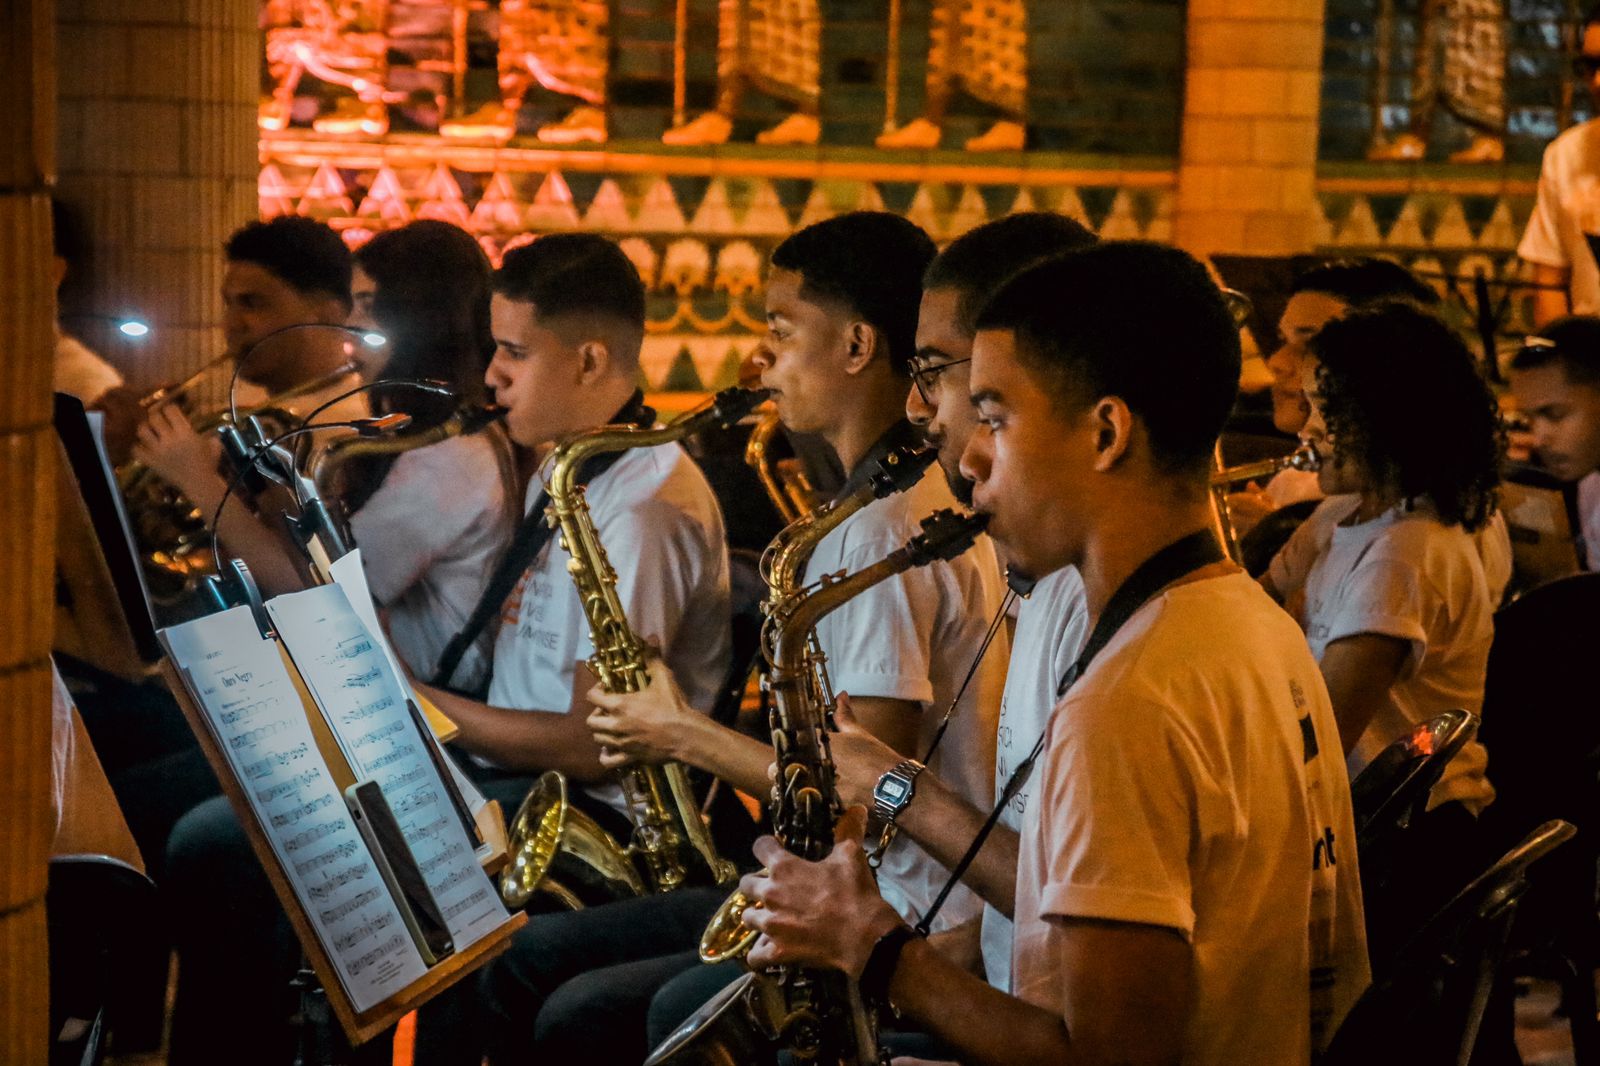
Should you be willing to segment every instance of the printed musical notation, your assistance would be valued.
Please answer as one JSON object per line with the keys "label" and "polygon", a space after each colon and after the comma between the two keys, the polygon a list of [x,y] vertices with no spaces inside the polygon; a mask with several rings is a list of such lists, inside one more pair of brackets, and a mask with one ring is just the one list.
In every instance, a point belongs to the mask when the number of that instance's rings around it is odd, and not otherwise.
{"label": "printed musical notation", "polygon": [[325,585],[275,598],[267,605],[287,648],[358,778],[376,780],[446,921],[457,952],[465,949],[509,917],[476,859],[474,846],[449,796],[409,707],[410,688],[395,668],[381,633],[371,632],[351,603],[352,593],[370,597],[362,583],[353,593],[343,584]]}
{"label": "printed musical notation", "polygon": [[[162,636],[219,745],[246,787],[246,798],[357,1011],[368,1009],[424,976],[427,967],[414,943],[404,934],[402,918],[320,755],[303,705],[274,642],[263,639],[248,608],[238,608],[163,631]],[[397,933],[373,947],[378,931],[393,928]]]}

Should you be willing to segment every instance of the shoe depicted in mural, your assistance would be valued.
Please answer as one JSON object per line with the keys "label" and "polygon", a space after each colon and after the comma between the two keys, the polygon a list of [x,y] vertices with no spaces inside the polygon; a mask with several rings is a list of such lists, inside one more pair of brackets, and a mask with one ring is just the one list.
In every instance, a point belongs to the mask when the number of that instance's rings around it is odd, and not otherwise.
{"label": "shoe depicted in mural", "polygon": [[[1421,161],[1426,155],[1436,109],[1442,107],[1470,130],[1472,141],[1449,157],[1453,163],[1498,163],[1504,159],[1506,50],[1506,14],[1504,0],[1422,0],[1414,46],[1407,128],[1392,136],[1384,127],[1384,107],[1375,111],[1369,161]],[[1390,41],[1395,38],[1392,7],[1384,4],[1379,16],[1378,41]],[[1389,102],[1388,63],[1382,58],[1373,96],[1381,102]]]}
{"label": "shoe depicted in mural", "polygon": [[[927,63],[924,113],[906,125],[894,128],[895,115],[888,116],[886,131],[875,142],[879,148],[929,150],[939,146],[947,113],[956,93],[962,92],[998,111],[1002,116],[988,131],[965,142],[966,150],[983,152],[1021,150],[1025,142],[1024,112],[1027,89],[1027,16],[1025,0],[934,0]],[[891,41],[897,36],[891,26]]]}

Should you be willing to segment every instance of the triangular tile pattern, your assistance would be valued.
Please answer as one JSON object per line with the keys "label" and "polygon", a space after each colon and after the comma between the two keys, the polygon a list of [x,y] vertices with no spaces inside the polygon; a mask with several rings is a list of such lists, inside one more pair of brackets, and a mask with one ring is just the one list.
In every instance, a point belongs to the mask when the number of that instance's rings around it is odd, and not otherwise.
{"label": "triangular tile pattern", "polygon": [[526,229],[536,232],[560,231],[579,228],[581,221],[571,189],[561,173],[553,170],[544,177],[523,216],[522,224]]}
{"label": "triangular tile pattern", "polygon": [[357,211],[358,218],[378,220],[387,225],[395,226],[402,225],[413,217],[407,195],[396,172],[384,165],[375,174]]}
{"label": "triangular tile pattern", "polygon": [[318,166],[300,198],[297,207],[297,213],[303,216],[327,220],[351,216],[355,210],[343,179],[337,170],[328,162]]}

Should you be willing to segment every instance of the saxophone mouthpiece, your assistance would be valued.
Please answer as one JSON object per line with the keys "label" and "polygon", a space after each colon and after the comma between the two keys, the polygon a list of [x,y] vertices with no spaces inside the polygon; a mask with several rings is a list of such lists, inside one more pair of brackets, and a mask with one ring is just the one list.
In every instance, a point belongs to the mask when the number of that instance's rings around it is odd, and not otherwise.
{"label": "saxophone mouthpiece", "polygon": [[509,412],[508,408],[491,403],[467,409],[462,416],[462,434],[475,433],[493,424],[503,421]]}
{"label": "saxophone mouthpiece", "polygon": [[723,428],[731,427],[753,412],[770,397],[770,390],[762,388],[747,388],[733,387],[720,391],[714,398],[712,407],[717,421]]}
{"label": "saxophone mouthpiece", "polygon": [[922,532],[911,540],[906,547],[916,565],[953,559],[967,551],[989,524],[988,514],[961,514],[944,508],[922,520]]}

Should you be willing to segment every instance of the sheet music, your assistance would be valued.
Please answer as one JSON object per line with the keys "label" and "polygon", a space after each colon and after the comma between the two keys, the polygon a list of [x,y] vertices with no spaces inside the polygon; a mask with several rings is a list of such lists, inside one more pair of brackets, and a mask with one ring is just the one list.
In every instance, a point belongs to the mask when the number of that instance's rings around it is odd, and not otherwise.
{"label": "sheet music", "polygon": [[160,635],[234,771],[264,831],[357,1012],[364,1011],[406,988],[428,970],[317,748],[299,696],[274,642],[262,638],[249,608],[240,607],[162,631]]}
{"label": "sheet music", "polygon": [[[361,560],[359,548],[354,548],[329,566],[329,572],[336,583],[345,589],[348,600],[362,622],[374,636],[396,675],[405,684],[406,674],[391,645],[379,621]],[[429,740],[438,748],[458,791],[475,817],[486,804],[486,798],[470,779],[465,776],[453,760],[444,754],[442,744],[430,732]],[[414,695],[414,691],[406,684],[407,693]]]}
{"label": "sheet music", "polygon": [[277,597],[266,604],[282,639],[359,778],[377,780],[442,911],[459,953],[509,918],[494,887],[476,861],[475,848],[455,810],[406,705],[409,690],[355,610],[341,585],[333,584]]}

